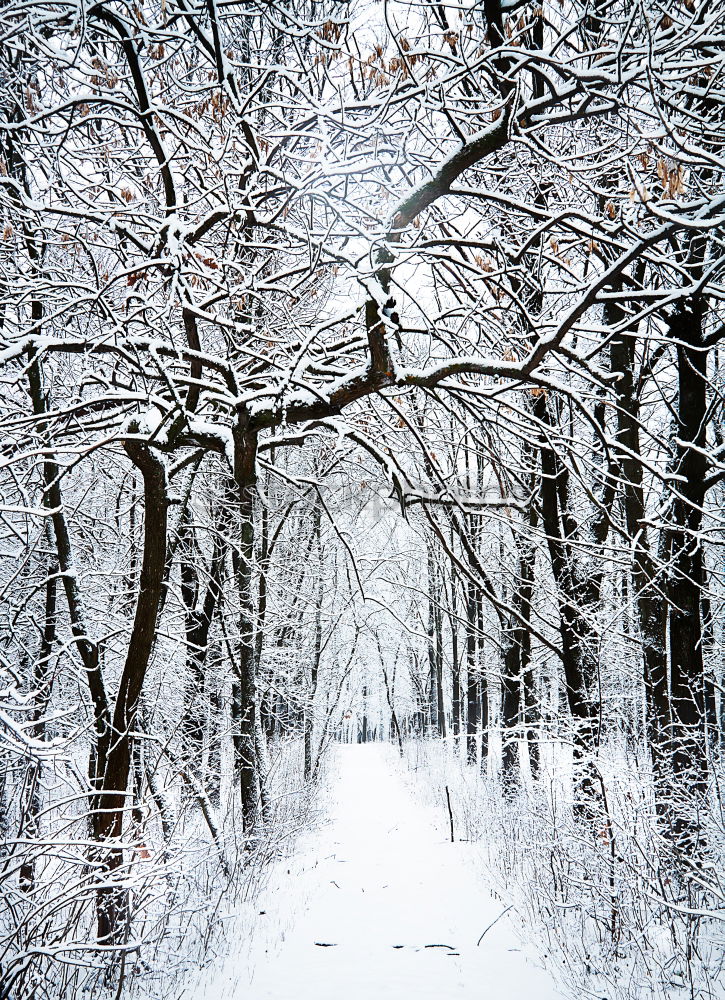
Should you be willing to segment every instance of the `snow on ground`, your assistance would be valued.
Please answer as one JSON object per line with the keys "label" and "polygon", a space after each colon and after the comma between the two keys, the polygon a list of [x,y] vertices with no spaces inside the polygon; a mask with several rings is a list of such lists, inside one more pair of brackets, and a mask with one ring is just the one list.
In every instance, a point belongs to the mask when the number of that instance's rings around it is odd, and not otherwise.
{"label": "snow on ground", "polygon": [[200,1000],[379,1000],[472,998],[491,1000],[562,1000],[549,977],[525,955],[507,914],[497,920],[506,907],[482,886],[475,867],[475,845],[450,842],[445,828],[431,811],[416,803],[398,771],[392,747],[385,745],[338,746],[331,770],[329,821],[301,839],[296,857],[281,864],[257,902],[254,940],[245,939],[212,974],[209,970],[188,996]]}

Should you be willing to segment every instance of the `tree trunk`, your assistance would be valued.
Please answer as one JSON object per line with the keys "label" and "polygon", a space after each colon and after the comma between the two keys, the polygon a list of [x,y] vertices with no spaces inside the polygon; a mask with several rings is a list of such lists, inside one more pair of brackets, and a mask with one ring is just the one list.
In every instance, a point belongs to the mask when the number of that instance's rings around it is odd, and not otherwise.
{"label": "tree trunk", "polygon": [[439,581],[437,589],[437,599],[434,608],[435,638],[435,664],[438,726],[438,735],[444,740],[447,736],[447,726],[444,697],[445,693],[443,670],[444,664],[442,618],[442,610],[440,602],[443,591]]}
{"label": "tree trunk", "polygon": [[617,459],[621,473],[624,516],[633,556],[632,577],[639,634],[642,645],[647,738],[653,761],[658,809],[662,808],[661,797],[669,770],[663,743],[669,724],[669,698],[667,674],[666,627],[666,605],[661,593],[661,583],[656,565],[650,550],[643,481],[643,468],[640,458],[640,434],[639,401],[635,388],[635,337],[624,334],[613,339],[611,347],[611,364],[618,377],[614,384],[617,400],[617,443],[622,447]]}
{"label": "tree trunk", "polygon": [[114,873],[123,865],[123,852],[118,843],[122,837],[133,748],[133,736],[141,693],[155,637],[157,617],[163,585],[167,538],[166,470],[162,462],[145,443],[129,440],[123,447],[143,476],[144,488],[144,546],[135,617],[114,708],[112,723],[100,744],[97,762],[97,777],[92,816],[94,838],[103,849],[101,859],[108,876],[108,883],[99,890],[97,902],[98,940],[106,944],[118,944],[124,939],[130,917],[127,888],[114,883]]}
{"label": "tree trunk", "polygon": [[475,585],[469,581],[467,587],[466,670],[466,756],[468,764],[477,764],[477,732],[479,709],[479,704],[477,650],[478,646],[476,632],[477,621]]}
{"label": "tree trunk", "polygon": [[202,599],[199,586],[197,563],[200,556],[186,508],[182,515],[179,528],[181,555],[180,567],[181,581],[181,596],[186,609],[185,620],[187,667],[186,681],[187,685],[184,733],[191,761],[195,763],[199,760],[204,742],[206,706],[205,702],[206,680],[206,663],[208,655],[210,630],[222,597],[222,585],[226,555],[225,529],[228,528],[227,520],[221,511],[217,513],[213,527],[212,550],[208,571],[208,583]]}
{"label": "tree trunk", "polygon": [[[35,705],[31,714],[32,727],[29,734],[36,740],[42,740],[45,735],[45,713],[50,699],[52,680],[50,660],[56,635],[58,565],[54,556],[49,560],[45,588],[44,622],[40,645],[33,672],[33,693]],[[39,836],[39,817],[41,809],[40,785],[42,773],[42,762],[37,758],[30,766],[26,777],[22,808],[21,835],[35,839]],[[27,851],[19,872],[19,887],[26,892],[31,892],[35,884],[35,859],[31,849]],[[46,521],[46,536],[51,535]]]}
{"label": "tree trunk", "polygon": [[[577,770],[577,784],[581,797],[577,802],[577,811],[588,818],[598,793],[594,755],[599,743],[600,706],[597,691],[597,638],[587,613],[597,607],[602,581],[602,570],[584,572],[578,567],[570,541],[575,531],[568,498],[567,473],[552,446],[543,437],[540,450],[542,472],[540,490],[542,522],[546,534],[553,576],[557,588],[560,626],[560,657],[563,668],[568,706],[574,725],[574,745]],[[551,425],[552,418],[546,398],[543,394],[535,400],[534,409],[540,420]]]}
{"label": "tree trunk", "polygon": [[460,748],[461,720],[461,669],[459,657],[458,630],[458,603],[457,578],[454,568],[450,580],[451,596],[449,622],[451,633],[452,681],[452,722],[453,744],[454,751],[458,752]]}
{"label": "tree trunk", "polygon": [[255,748],[256,726],[256,679],[254,637],[255,605],[253,590],[254,526],[254,500],[256,489],[256,462],[257,434],[248,428],[248,412],[241,405],[233,428],[234,444],[234,476],[240,535],[235,561],[235,569],[239,602],[239,645],[236,676],[233,692],[233,720],[235,727],[235,757],[239,775],[244,829],[248,834],[254,830],[259,810],[259,782]]}
{"label": "tree trunk", "polygon": [[368,692],[367,687],[365,684],[362,689],[363,705],[363,712],[361,726],[360,742],[367,743],[369,736],[367,710],[367,698]]}
{"label": "tree trunk", "polygon": [[431,734],[440,731],[439,712],[437,643],[436,615],[434,606],[436,578],[432,546],[429,541],[427,550],[428,614],[427,632],[428,638],[429,682],[428,689],[428,702],[429,728]]}
{"label": "tree trunk", "polygon": [[311,779],[313,771],[313,744],[315,699],[318,683],[319,668],[322,651],[322,612],[323,586],[321,534],[321,512],[319,503],[315,505],[313,517],[314,521],[313,528],[317,546],[318,558],[317,592],[315,607],[314,640],[310,670],[310,679],[306,701],[304,739],[304,776],[306,781]]}
{"label": "tree trunk", "polygon": [[667,595],[671,690],[671,726],[670,741],[673,775],[673,832],[682,846],[692,846],[699,837],[699,813],[705,801],[708,785],[707,732],[705,709],[705,678],[700,604],[705,582],[702,546],[699,535],[702,523],[707,470],[707,351],[702,348],[704,303],[696,300],[687,307],[681,307],[670,320],[668,335],[677,346],[678,381],[676,475],[676,485],[669,511],[670,522],[665,533],[668,568]]}
{"label": "tree trunk", "polygon": [[[518,542],[519,549],[518,572],[512,599],[513,610],[505,637],[505,648],[502,681],[502,775],[504,782],[509,783],[517,779],[517,740],[520,736],[520,727],[522,712],[523,690],[527,679],[532,686],[529,676],[531,671],[531,634],[527,624],[530,620],[533,591],[535,559],[535,548],[529,538],[521,537]],[[529,717],[533,707],[530,703],[524,707]],[[529,524],[533,520],[530,513]]]}
{"label": "tree trunk", "polygon": [[[516,619],[512,619],[507,631],[501,683],[502,747],[502,780],[506,786],[517,780],[517,739],[520,721],[521,681],[521,649],[518,634],[521,630],[516,627]],[[518,586],[514,601],[520,592]]]}

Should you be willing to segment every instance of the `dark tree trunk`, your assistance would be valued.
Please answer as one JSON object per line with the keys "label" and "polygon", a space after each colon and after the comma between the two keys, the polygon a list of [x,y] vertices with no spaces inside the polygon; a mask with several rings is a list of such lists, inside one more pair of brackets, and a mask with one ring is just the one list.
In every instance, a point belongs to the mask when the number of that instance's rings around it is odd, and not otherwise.
{"label": "dark tree trunk", "polygon": [[185,722],[182,730],[190,763],[196,766],[201,754],[205,733],[205,719],[206,665],[209,643],[209,634],[216,610],[221,599],[223,570],[225,561],[224,526],[219,517],[214,527],[207,588],[201,601],[197,564],[200,557],[187,506],[182,513],[179,529],[181,557],[180,562],[181,594],[185,609],[186,653],[187,658]]}
{"label": "dark tree trunk", "polygon": [[[502,777],[507,784],[516,780],[517,774],[516,740],[519,736],[522,711],[522,691],[531,671],[531,634],[527,623],[530,621],[534,579],[535,549],[530,539],[520,538],[519,545],[518,573],[512,598],[513,612],[507,629],[502,681]],[[532,705],[526,707],[527,713],[531,711]]]}
{"label": "dark tree trunk", "polygon": [[443,645],[442,612],[440,601],[442,594],[442,588],[439,580],[438,593],[438,598],[434,607],[435,637],[435,665],[438,727],[438,735],[445,740],[447,736],[447,727],[444,698],[444,683],[443,670],[444,664]]}
{"label": "dark tree trunk", "polygon": [[461,721],[461,669],[459,655],[458,632],[458,609],[457,578],[454,570],[452,571],[451,584],[451,597],[449,621],[451,632],[452,680],[452,727],[454,751],[458,751],[460,747]]}
{"label": "dark tree trunk", "polygon": [[439,709],[438,671],[437,625],[435,603],[436,597],[436,577],[432,546],[429,542],[428,549],[427,565],[428,573],[428,621],[427,625],[429,674],[428,696],[429,726],[431,734],[435,732],[440,732]]}
{"label": "dark tree trunk", "polygon": [[658,807],[661,811],[661,797],[668,771],[668,766],[663,744],[669,723],[669,698],[667,672],[666,629],[666,605],[661,592],[661,581],[650,549],[643,482],[643,468],[640,458],[640,430],[639,401],[635,387],[635,354],[636,340],[632,335],[623,334],[613,339],[611,347],[611,368],[619,374],[614,386],[617,398],[617,442],[621,449],[618,454],[625,521],[632,548],[632,581],[643,657],[647,737],[653,760]]}
{"label": "dark tree trunk", "polygon": [[395,675],[393,675],[393,684],[391,684],[384,664],[382,668],[387,700],[390,711],[391,723],[390,727],[391,733],[397,740],[400,756],[404,757],[404,749],[402,732],[397,716],[394,705],[394,686]]}
{"label": "dark tree trunk", "polygon": [[477,651],[478,673],[478,696],[481,737],[481,753],[480,762],[481,772],[485,777],[488,772],[490,709],[490,695],[486,665],[483,608],[483,595],[481,590],[476,588]]}
{"label": "dark tree trunk", "polygon": [[317,591],[315,609],[314,641],[310,671],[310,681],[306,698],[304,740],[304,776],[307,781],[312,777],[313,769],[314,705],[318,682],[319,668],[322,652],[322,623],[323,575],[321,536],[321,513],[319,504],[315,504],[313,519],[313,532],[318,554],[318,566]]}
{"label": "dark tree trunk", "polygon": [[233,428],[234,444],[234,476],[240,535],[236,550],[235,571],[239,601],[239,644],[235,684],[233,688],[233,720],[235,727],[235,757],[239,775],[244,828],[250,834],[255,827],[259,810],[259,792],[258,769],[255,746],[256,732],[256,681],[254,635],[255,607],[253,588],[254,528],[254,501],[256,490],[256,464],[257,434],[248,428],[248,412],[241,405]]}
{"label": "dark tree trunk", "polygon": [[[50,557],[45,588],[44,622],[39,649],[33,672],[33,685],[35,705],[31,714],[32,727],[29,734],[36,740],[42,740],[45,736],[45,714],[50,698],[52,682],[50,663],[56,632],[58,566],[55,557]],[[39,835],[39,818],[42,805],[40,787],[42,772],[42,762],[36,759],[29,768],[26,777],[22,808],[23,820],[20,833],[27,837],[36,839]],[[35,884],[35,857],[30,849],[26,854],[19,873],[19,884],[22,891],[31,892]]]}
{"label": "dark tree trunk", "polygon": [[361,726],[360,738],[359,742],[367,743],[369,738],[369,733],[367,711],[367,694],[368,696],[367,686],[363,686],[362,692],[363,702],[363,712]]}
{"label": "dark tree trunk", "polygon": [[111,727],[105,732],[98,751],[96,791],[92,816],[95,840],[107,849],[102,859],[108,875],[108,884],[99,890],[97,905],[98,939],[105,944],[119,944],[126,934],[129,917],[127,888],[114,884],[114,873],[123,865],[123,852],[117,844],[122,835],[133,749],[133,734],[142,689],[156,633],[156,625],[163,584],[167,541],[166,467],[145,443],[130,440],[125,443],[126,452],[142,474],[144,485],[144,546],[136,610],[130,640],[115,702]]}
{"label": "dark tree trunk", "polygon": [[[574,745],[578,776],[577,783],[581,796],[576,808],[585,818],[589,816],[593,802],[598,796],[594,755],[599,743],[600,706],[598,692],[597,637],[588,615],[597,606],[601,590],[602,571],[580,571],[571,544],[576,528],[571,513],[568,492],[568,475],[550,442],[543,436],[540,451],[542,472],[540,489],[541,511],[558,597],[560,628],[560,657],[563,668],[568,706],[574,725]],[[546,396],[542,395],[535,399],[534,408],[537,417],[545,424],[552,425],[552,416]]]}
{"label": "dark tree trunk", "polygon": [[683,845],[691,846],[699,835],[697,814],[704,803],[708,785],[707,737],[705,707],[705,681],[701,600],[705,582],[702,545],[699,537],[702,521],[707,470],[707,351],[702,348],[704,303],[696,299],[686,307],[681,307],[669,321],[669,337],[677,346],[678,395],[677,414],[676,489],[673,493],[665,537],[668,568],[667,586],[671,691],[671,730],[669,742],[673,768],[674,834]]}
{"label": "dark tree trunk", "polygon": [[502,778],[505,784],[509,785],[517,780],[517,739],[520,721],[521,681],[521,650],[517,634],[518,630],[515,619],[510,622],[506,642],[501,683],[502,749]]}
{"label": "dark tree trunk", "polygon": [[480,721],[481,745],[480,767],[482,775],[486,776],[488,772],[490,707],[488,685],[483,664],[481,661],[480,672],[478,682],[478,697]]}
{"label": "dark tree trunk", "polygon": [[476,593],[474,584],[469,581],[467,589],[466,671],[466,704],[467,708],[466,729],[466,759],[469,764],[477,764],[477,732],[479,709],[478,673],[477,650],[478,646],[476,632],[477,623],[476,604]]}

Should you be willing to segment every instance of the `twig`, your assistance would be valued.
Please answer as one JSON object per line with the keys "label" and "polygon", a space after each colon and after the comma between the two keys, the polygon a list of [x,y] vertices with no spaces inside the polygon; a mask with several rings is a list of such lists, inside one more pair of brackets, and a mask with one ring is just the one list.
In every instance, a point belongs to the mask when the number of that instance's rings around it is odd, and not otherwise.
{"label": "twig", "polygon": [[480,936],[477,942],[477,947],[479,946],[485,935],[503,916],[513,908],[513,904],[511,904],[502,911],[484,930]]}
{"label": "twig", "polygon": [[450,826],[450,832],[451,842],[454,843],[454,829],[453,816],[451,806],[449,788],[446,784],[445,789],[448,809]]}

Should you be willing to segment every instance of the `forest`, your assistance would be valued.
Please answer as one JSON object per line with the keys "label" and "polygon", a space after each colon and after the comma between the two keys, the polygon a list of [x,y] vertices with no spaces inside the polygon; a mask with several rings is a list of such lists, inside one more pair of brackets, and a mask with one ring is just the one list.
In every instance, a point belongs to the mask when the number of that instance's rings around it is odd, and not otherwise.
{"label": "forest", "polygon": [[[0,1000],[410,997],[481,998],[498,933],[555,983],[555,997],[673,1000],[725,997],[725,357],[725,0],[1,0],[0,30]],[[263,926],[293,918],[264,904],[303,908],[303,876],[284,883],[309,839],[327,853],[331,808],[334,837],[355,836],[363,893],[398,821],[387,862],[421,886],[420,907],[452,884],[448,917],[492,896],[458,941],[397,933],[365,958],[365,976],[401,960],[398,986],[359,979],[335,927],[309,945],[321,976],[350,978],[346,991],[326,990],[281,943],[276,986],[244,985]],[[233,961],[238,987],[202,993],[198,978]],[[386,896],[358,921],[340,904],[339,933],[385,919]],[[544,987],[518,992],[501,965],[498,998],[549,1000]],[[429,816],[439,832],[415,854]],[[436,991],[419,989],[423,961]]]}

